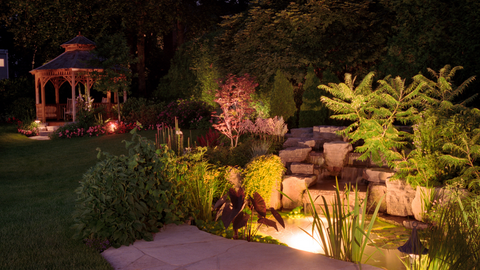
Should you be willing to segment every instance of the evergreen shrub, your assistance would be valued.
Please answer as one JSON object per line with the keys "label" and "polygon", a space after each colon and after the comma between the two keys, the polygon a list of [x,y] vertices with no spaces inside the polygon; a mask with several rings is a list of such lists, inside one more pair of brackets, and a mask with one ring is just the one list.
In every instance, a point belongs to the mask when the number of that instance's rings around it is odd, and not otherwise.
{"label": "evergreen shrub", "polygon": [[274,85],[271,96],[270,103],[270,116],[281,116],[290,124],[295,122],[294,118],[296,111],[296,107],[294,99],[294,90],[292,85],[290,82],[280,70],[277,70],[274,81]]}
{"label": "evergreen shrub", "polygon": [[321,101],[321,97],[327,95],[327,92],[322,89],[317,88],[320,84],[320,80],[315,74],[313,66],[310,65],[307,72],[306,80],[303,86],[304,91],[302,100],[303,100],[299,113],[299,127],[310,127],[320,125],[324,125],[328,122],[329,116],[329,111],[326,107]]}
{"label": "evergreen shrub", "polygon": [[222,77],[218,65],[218,56],[214,52],[214,33],[204,35],[200,38],[196,38],[183,44],[176,52],[167,75],[162,78],[154,94],[156,98],[170,102],[179,99],[193,99],[203,101],[212,106],[215,106],[214,98],[218,85],[217,80]]}
{"label": "evergreen shrub", "polygon": [[[209,147],[206,153],[206,156],[211,163],[214,164],[224,166],[238,166],[242,167],[246,165],[250,160],[250,155],[246,154],[250,152],[254,140],[248,139],[239,143],[236,148],[231,148],[227,146],[223,146]],[[226,142],[226,137],[223,136],[223,138]]]}

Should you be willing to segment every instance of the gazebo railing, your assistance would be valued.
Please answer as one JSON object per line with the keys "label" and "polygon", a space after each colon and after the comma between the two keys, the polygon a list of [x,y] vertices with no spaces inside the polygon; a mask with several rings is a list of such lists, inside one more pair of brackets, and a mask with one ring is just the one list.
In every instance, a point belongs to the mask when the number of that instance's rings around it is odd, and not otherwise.
{"label": "gazebo railing", "polygon": [[[66,109],[67,103],[60,103],[58,104],[49,104],[45,105],[45,110],[43,110],[42,104],[36,104],[36,110],[37,118],[40,119],[44,118],[48,120],[53,120],[51,119],[59,120],[63,119],[66,121],[68,119],[64,119],[64,110]],[[111,103],[93,103],[93,108],[96,109],[103,107],[107,118],[113,119],[116,118],[116,113],[111,108],[115,105]]]}

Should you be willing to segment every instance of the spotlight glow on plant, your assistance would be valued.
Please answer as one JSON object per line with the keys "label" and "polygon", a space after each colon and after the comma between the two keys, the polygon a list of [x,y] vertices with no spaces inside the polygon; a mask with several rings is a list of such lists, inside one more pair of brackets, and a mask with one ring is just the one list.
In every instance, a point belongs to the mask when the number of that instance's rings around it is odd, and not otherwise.
{"label": "spotlight glow on plant", "polygon": [[109,122],[107,128],[110,133],[114,133],[117,128],[117,124],[114,122]]}

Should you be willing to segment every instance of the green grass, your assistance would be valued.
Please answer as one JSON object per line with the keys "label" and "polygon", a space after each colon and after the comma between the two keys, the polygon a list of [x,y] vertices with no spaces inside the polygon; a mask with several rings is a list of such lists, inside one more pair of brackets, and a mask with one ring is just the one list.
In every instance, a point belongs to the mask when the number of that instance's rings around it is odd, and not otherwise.
{"label": "green grass", "polygon": [[[97,162],[97,147],[116,155],[126,153],[125,146],[121,141],[130,138],[131,134],[124,134],[45,141],[32,140],[22,135],[18,134],[13,126],[0,126],[0,269],[111,269],[110,265],[106,262],[100,254],[84,245],[82,241],[72,240],[73,231],[70,227],[73,223],[72,215],[76,197],[74,190],[79,186],[78,182],[86,171]],[[138,133],[154,141],[155,131],[145,131]]]}

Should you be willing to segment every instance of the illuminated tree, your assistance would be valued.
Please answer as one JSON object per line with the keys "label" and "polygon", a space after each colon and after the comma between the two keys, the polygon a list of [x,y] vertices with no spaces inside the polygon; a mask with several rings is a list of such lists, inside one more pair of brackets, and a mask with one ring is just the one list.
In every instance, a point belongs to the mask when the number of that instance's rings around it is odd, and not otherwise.
{"label": "illuminated tree", "polygon": [[254,111],[250,104],[251,102],[251,96],[258,85],[248,73],[243,76],[239,77],[230,74],[227,79],[219,82],[220,88],[217,92],[215,101],[220,105],[221,114],[213,116],[217,119],[217,123],[212,126],[231,140],[231,148],[237,147],[239,138],[245,131],[244,127],[240,123],[249,117]]}

